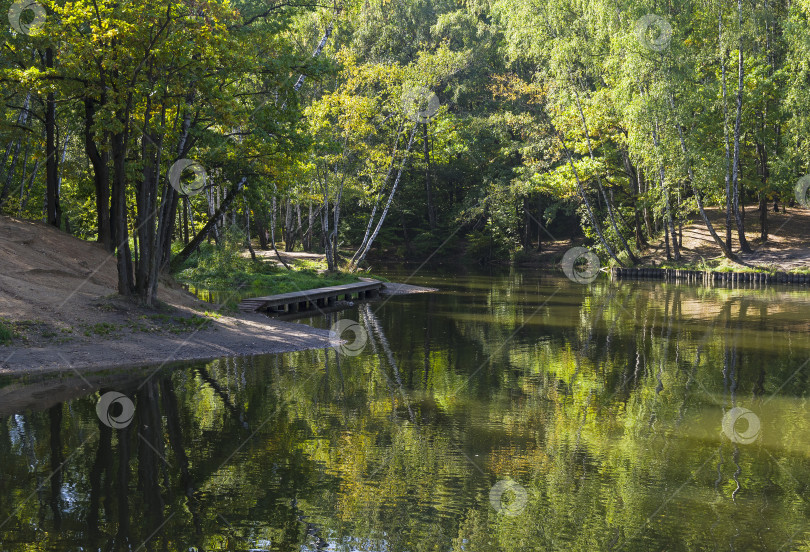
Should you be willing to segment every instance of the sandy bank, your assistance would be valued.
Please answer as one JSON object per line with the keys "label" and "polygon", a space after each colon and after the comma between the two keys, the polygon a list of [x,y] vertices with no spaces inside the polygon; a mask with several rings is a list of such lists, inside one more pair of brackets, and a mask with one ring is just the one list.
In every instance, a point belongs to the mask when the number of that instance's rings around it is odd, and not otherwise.
{"label": "sandy bank", "polygon": [[[99,245],[83,241],[40,223],[0,216],[0,320],[15,333],[10,345],[0,346],[0,375],[93,370],[116,367],[156,366],[182,361],[211,359],[228,356],[276,353],[329,347],[328,332],[301,324],[270,319],[260,314],[236,314],[232,316],[217,312],[216,306],[203,302],[170,281],[163,282],[159,291],[160,309],[147,309],[116,294],[117,276],[114,258]],[[407,292],[397,287],[396,293]]]}
{"label": "sandy bank", "polygon": [[175,329],[152,333],[121,330],[120,335],[71,340],[63,343],[49,343],[30,346],[13,346],[0,348],[0,374],[45,372],[153,365],[157,366],[185,360],[209,360],[225,356],[233,356],[288,352],[329,346],[328,331],[316,329],[305,325],[272,320],[260,315],[247,315],[238,317],[224,317],[214,320],[207,329],[179,332]]}

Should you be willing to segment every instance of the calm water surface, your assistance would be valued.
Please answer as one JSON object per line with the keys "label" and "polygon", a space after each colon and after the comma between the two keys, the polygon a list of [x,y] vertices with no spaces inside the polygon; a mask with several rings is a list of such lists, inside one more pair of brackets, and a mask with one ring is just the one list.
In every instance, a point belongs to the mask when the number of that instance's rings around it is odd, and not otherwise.
{"label": "calm water surface", "polygon": [[[73,374],[50,378],[0,381],[0,550],[184,550],[350,551],[703,550],[810,550],[810,423],[808,398],[810,293],[799,289],[734,290],[659,283],[616,283],[602,280],[585,287],[548,273],[508,271],[475,275],[424,273],[410,282],[439,287],[441,292],[362,304],[339,314],[363,326],[348,348],[222,360],[165,369],[88,375],[86,383]],[[111,390],[129,396],[136,411],[124,429],[108,428],[95,412],[99,397]],[[338,319],[333,314],[304,321],[326,329]]]}

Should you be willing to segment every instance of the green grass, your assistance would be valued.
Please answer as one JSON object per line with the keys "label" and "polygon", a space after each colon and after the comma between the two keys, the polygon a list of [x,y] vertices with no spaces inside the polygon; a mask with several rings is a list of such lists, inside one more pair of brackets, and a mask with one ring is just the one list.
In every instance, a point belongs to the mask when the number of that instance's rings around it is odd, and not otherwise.
{"label": "green grass", "polygon": [[9,344],[14,336],[14,333],[9,324],[1,319],[0,320],[0,345],[5,345]]}
{"label": "green grass", "polygon": [[[324,266],[320,263],[306,259],[292,261],[292,271],[271,262],[259,259],[255,261],[248,257],[242,255],[242,244],[238,242],[230,242],[220,248],[207,243],[182,266],[175,276],[178,281],[199,288],[205,288],[213,290],[233,290],[237,288],[253,289],[265,295],[277,294],[355,282],[359,281],[359,275],[346,273],[330,273],[322,272]],[[364,273],[365,277],[377,277]]]}
{"label": "green grass", "polygon": [[84,335],[88,337],[92,337],[93,335],[102,336],[108,336],[114,333],[120,328],[114,324],[105,322],[89,325],[85,325]]}

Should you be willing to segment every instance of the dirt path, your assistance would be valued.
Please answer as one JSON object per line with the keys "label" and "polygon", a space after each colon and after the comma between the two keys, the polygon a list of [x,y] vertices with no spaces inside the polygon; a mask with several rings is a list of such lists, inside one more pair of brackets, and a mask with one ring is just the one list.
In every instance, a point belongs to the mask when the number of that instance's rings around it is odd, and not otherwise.
{"label": "dirt path", "polygon": [[[733,248],[744,264],[757,267],[770,268],[783,271],[810,268],[810,211],[799,207],[787,209],[787,213],[769,211],[768,216],[769,235],[767,241],[763,243],[760,238],[759,212],[756,205],[748,205],[746,209],[745,223],[747,240],[754,251],[746,254],[740,253],[736,227],[733,231]],[[698,262],[702,259],[708,260],[720,257],[721,253],[699,216],[695,216],[692,223],[683,227],[682,255],[685,262]],[[642,258],[644,264],[660,263],[666,260],[664,243],[662,239],[659,243],[650,248]],[[725,237],[725,213],[718,208],[708,208],[707,215],[720,236]]]}

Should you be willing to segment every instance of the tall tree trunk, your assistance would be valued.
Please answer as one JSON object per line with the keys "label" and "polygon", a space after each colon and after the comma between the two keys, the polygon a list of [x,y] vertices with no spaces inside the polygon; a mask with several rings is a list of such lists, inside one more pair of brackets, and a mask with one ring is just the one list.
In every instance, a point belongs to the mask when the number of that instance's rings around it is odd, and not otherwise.
{"label": "tall tree trunk", "polygon": [[[95,121],[96,103],[92,98],[85,98],[84,134],[85,144],[85,152],[92,165],[96,200],[97,227],[98,235],[97,241],[103,244],[106,251],[113,252],[115,248],[113,244],[110,216],[110,186],[109,149],[103,146],[100,151],[93,135],[93,126]],[[102,99],[101,104],[106,100]],[[106,133],[101,134],[106,137]]]}
{"label": "tall tree trunk", "polygon": [[[650,210],[647,202],[645,202],[643,208],[642,214],[646,230],[648,236],[652,236],[655,233],[650,215]],[[640,192],[646,194],[649,190],[648,180],[644,170],[638,171],[639,187]]]}
{"label": "tall tree trunk", "polygon": [[271,246],[278,259],[287,270],[291,270],[290,266],[287,264],[278,251],[275,237],[276,219],[276,197],[277,189],[274,183],[274,191],[272,199],[271,218],[270,224]]}
{"label": "tall tree trunk", "polygon": [[[333,208],[333,222],[331,230],[329,226],[329,172],[328,168],[324,167],[323,172],[323,177],[321,178],[324,202],[322,222],[323,226],[322,229],[327,266],[329,271],[337,271],[339,261],[338,238],[338,233],[342,201],[342,196],[347,173],[345,169],[345,164],[348,151],[346,138],[343,145],[343,151],[341,162],[343,169],[337,188]],[[336,163],[332,172],[337,179],[338,169],[338,164]]]}
{"label": "tall tree trunk", "polygon": [[[148,189],[150,197],[150,210],[147,214],[148,219],[144,218],[150,229],[147,234],[153,243],[149,259],[149,268],[145,299],[146,305],[153,305],[157,299],[158,282],[160,273],[168,268],[171,254],[171,245],[176,217],[177,204],[180,196],[167,180],[161,188],[160,183],[160,169],[163,151],[163,139],[165,135],[166,121],[165,105],[161,110],[160,127],[159,132],[155,133],[153,141],[154,151],[151,155],[154,162],[150,171],[150,184]],[[158,190],[161,189],[160,199],[158,204]],[[156,223],[151,220],[157,214]]]}
{"label": "tall tree trunk", "polygon": [[538,214],[536,222],[537,224],[537,246],[536,251],[542,251],[542,236],[544,229],[542,224],[544,212],[544,210],[542,198],[543,198],[542,194],[538,194],[537,209],[537,214]]}
{"label": "tall tree trunk", "polygon": [[268,235],[268,230],[264,208],[263,210],[264,203],[262,202],[254,217],[255,218],[260,249],[265,251],[269,250]]}
{"label": "tall tree trunk", "polygon": [[296,239],[296,232],[294,226],[295,223],[294,218],[294,210],[291,198],[287,198],[286,205],[284,225],[284,231],[285,251],[290,252],[294,251]]}
{"label": "tall tree trunk", "polygon": [[432,197],[432,191],[430,175],[430,160],[429,145],[428,124],[426,121],[423,125],[423,142],[425,170],[425,181],[426,199],[428,220],[431,231],[435,231],[437,226],[436,213]]}
{"label": "tall tree trunk", "polygon": [[321,238],[328,270],[331,271],[335,270],[335,265],[333,253],[331,248],[332,244],[330,237],[329,212],[329,185],[328,181],[329,175],[328,170],[324,170],[323,175],[320,179],[323,193],[323,211],[321,217],[321,222],[322,226],[321,230]]}
{"label": "tall tree trunk", "polygon": [[135,292],[147,305],[151,304],[149,293],[150,276],[153,253],[155,246],[155,233],[154,206],[157,172],[157,161],[158,153],[153,145],[156,138],[156,133],[150,133],[152,114],[152,96],[147,96],[145,104],[141,144],[141,156],[143,163],[141,180],[135,186],[136,201],[137,209],[135,235],[138,241],[136,248],[139,261],[136,266],[135,275]]}
{"label": "tall tree trunk", "polygon": [[[58,173],[57,182],[57,193],[61,198],[61,187],[63,179],[65,158],[66,159],[67,150],[70,138],[70,132],[67,132],[63,140],[62,147],[62,151],[59,160],[58,168],[57,175]],[[65,221],[66,231],[70,234],[69,225],[69,221],[67,215],[65,215]]]}
{"label": "tall tree trunk", "polygon": [[[680,249],[677,240],[677,236],[675,231],[674,220],[671,205],[671,201],[669,188],[666,183],[665,169],[662,163],[658,168],[659,176],[659,180],[662,192],[664,196],[665,214],[665,222],[668,226],[668,233],[672,240],[672,248],[674,260],[677,262],[681,260]],[[656,115],[654,121],[654,126],[652,130],[653,141],[656,148],[660,150],[660,144],[658,128],[658,119]]]}
{"label": "tall tree trunk", "polygon": [[[322,52],[333,31],[335,22],[342,9],[342,4],[339,4],[336,9],[335,16],[325,30],[324,34],[312,54],[312,59],[316,59]],[[294,92],[298,92],[304,84],[305,78],[305,74],[300,74],[293,88]],[[281,105],[281,110],[285,110],[287,102],[286,101]]]}
{"label": "tall tree trunk", "polygon": [[675,116],[681,148],[686,163],[688,176],[691,187],[698,206],[700,215],[710,234],[726,258],[736,260],[731,250],[727,248],[720,237],[715,230],[706,213],[698,191],[693,170],[691,155],[686,145],[683,133],[683,128],[677,118],[677,112],[672,94],[669,95],[670,105],[674,116]]}
{"label": "tall tree trunk", "polygon": [[624,266],[615,253],[603,234],[601,227],[592,210],[591,205],[580,179],[579,174],[573,161],[571,153],[565,142],[564,138],[560,132],[556,131],[557,136],[562,145],[569,164],[574,174],[577,186],[579,192],[592,226],[599,237],[600,241],[610,257],[614,259],[619,266]]}
{"label": "tall tree trunk", "polygon": [[355,255],[356,259],[349,268],[354,269],[362,263],[376,238],[388,213],[399,183],[404,168],[410,156],[411,149],[416,131],[416,123],[415,123],[407,144],[404,156],[385,206],[378,222],[375,228],[359,255]]}
{"label": "tall tree trunk", "polygon": [[243,177],[237,183],[233,185],[226,199],[209,219],[203,228],[198,232],[187,246],[173,258],[170,264],[171,270],[176,270],[184,263],[206,238],[213,228],[227,211],[233,200],[241,193],[248,177]]}
{"label": "tall tree trunk", "polygon": [[629,152],[625,149],[622,153],[624,167],[630,181],[634,195],[633,205],[634,215],[634,237],[637,250],[642,251],[647,245],[642,228],[642,213],[639,205],[641,196],[641,184],[639,180],[639,175],[638,171],[630,159]]}
{"label": "tall tree trunk", "polygon": [[[27,176],[28,163],[31,146],[31,140],[29,136],[29,139],[26,139],[26,144],[23,157],[22,167],[21,182],[24,182]],[[62,162],[64,162],[65,152],[67,144],[67,139],[65,142],[65,148],[63,149]],[[61,184],[61,177],[60,179],[60,186]]]}
{"label": "tall tree trunk", "polygon": [[183,234],[182,238],[185,246],[189,243],[189,207],[189,203],[188,198],[184,198],[183,205]]}
{"label": "tall tree trunk", "polygon": [[349,263],[350,270],[354,270],[357,266],[357,260],[360,254],[364,251],[371,234],[376,213],[379,204],[384,194],[385,188],[395,166],[395,162],[402,130],[405,123],[401,123],[397,131],[393,150],[385,178],[382,183],[378,194],[372,209],[367,225],[363,240],[355,253]]}
{"label": "tall tree trunk", "polygon": [[521,199],[520,211],[519,215],[522,215],[521,246],[525,249],[531,248],[531,218],[529,210],[530,209],[528,196],[524,195]]}
{"label": "tall tree trunk", "polygon": [[296,239],[300,239],[303,240],[303,227],[301,211],[301,204],[297,202],[296,207],[296,216],[297,224],[295,234]]}
{"label": "tall tree trunk", "polygon": [[[667,242],[667,258],[670,259],[670,255],[668,241],[671,235],[674,258],[675,261],[680,261],[680,252],[676,235],[671,205],[670,192],[666,182],[666,175],[663,163],[660,163],[658,169],[659,184],[664,198],[665,215],[664,224],[669,227],[665,233],[665,239]],[[651,132],[655,149],[660,152],[661,146],[659,135],[659,123],[658,116],[654,114]],[[641,96],[648,96],[640,81],[636,77],[636,82]]]}
{"label": "tall tree trunk", "polygon": [[[61,209],[59,201],[58,178],[58,148],[56,142],[56,106],[54,93],[50,92],[47,96],[46,103],[45,123],[46,131],[46,184],[47,206],[47,223],[59,229],[61,222]],[[46,67],[53,68],[54,64],[53,48],[47,48],[46,53]]]}
{"label": "tall tree trunk", "polygon": [[726,230],[726,247],[730,252],[732,249],[732,220],[734,211],[732,202],[731,171],[730,136],[729,134],[726,65],[725,63],[726,55],[726,49],[723,43],[723,4],[722,0],[718,4],[718,36],[721,71],[722,94],[724,117],[723,127],[724,131],[725,163],[725,183],[726,205],[726,218],[725,222]]}
{"label": "tall tree trunk", "polygon": [[736,100],[736,114],[734,134],[734,148],[732,174],[733,194],[733,207],[741,251],[746,252],[751,251],[745,236],[743,214],[740,209],[741,181],[740,182],[741,160],[740,142],[741,138],[742,99],[744,82],[744,61],[742,27],[742,0],[738,0],[738,18],[740,34],[738,49],[738,86]]}
{"label": "tall tree trunk", "polygon": [[255,252],[252,246],[251,239],[251,226],[250,207],[246,199],[242,198],[244,199],[244,206],[246,221],[246,244],[249,251],[251,255],[252,260],[256,262],[257,258]]}
{"label": "tall tree trunk", "polygon": [[768,222],[768,206],[766,197],[764,192],[761,191],[759,194],[759,201],[760,221],[761,233],[760,237],[763,244],[768,238],[769,229]]}
{"label": "tall tree trunk", "polygon": [[[7,197],[10,192],[14,177],[17,159],[20,150],[21,140],[17,139],[10,142],[7,148],[0,167],[0,176],[5,167],[12,150],[14,150],[14,154],[11,165],[6,173],[2,190],[0,190],[0,206],[4,203]],[[26,127],[30,108],[31,93],[29,92],[26,96],[16,122],[18,127]],[[30,143],[30,139],[26,139],[26,151]]]}
{"label": "tall tree trunk", "polygon": [[[158,227],[157,242],[158,246],[157,255],[157,266],[159,271],[164,271],[168,270],[171,258],[171,253],[172,239],[174,235],[177,208],[179,203],[180,197],[176,190],[167,182],[162,187],[160,208],[158,222]],[[160,165],[158,165],[158,187],[160,187],[159,169]]]}
{"label": "tall tree trunk", "polygon": [[[320,55],[332,33],[334,26],[334,18],[326,28],[323,36],[313,52],[312,59],[316,58]],[[297,80],[293,88],[294,91],[298,92],[303,85],[306,76],[302,73]],[[286,103],[282,106],[282,110],[286,104]],[[339,15],[340,8],[338,8],[338,13]]]}
{"label": "tall tree trunk", "polygon": [[[27,177],[28,162],[30,150],[31,140],[27,138],[26,142],[26,146],[23,158],[22,168],[22,172],[20,180],[20,202],[22,199],[24,188],[24,184]],[[0,204],[2,204],[1,200]]]}
{"label": "tall tree trunk", "polygon": [[[769,174],[767,149],[763,143],[757,143],[757,149],[760,161],[762,189],[759,193],[760,229],[760,237],[763,244],[768,238],[768,212],[766,196],[767,192],[770,173]],[[765,126],[763,122],[763,136],[764,134]]]}
{"label": "tall tree trunk", "polygon": [[[632,252],[625,238],[616,223],[613,210],[612,204],[605,193],[601,180],[601,176],[596,172],[596,178],[597,186],[605,202],[612,228],[631,262],[635,265],[639,261]],[[576,102],[584,132],[591,160],[596,161],[590,138],[589,130],[581,104],[578,92],[575,84],[574,89]]]}
{"label": "tall tree trunk", "polygon": [[40,161],[38,158],[34,165],[32,173],[25,188],[24,194],[22,188],[22,182],[21,185],[21,192],[20,201],[19,216],[22,217],[24,211],[30,198],[30,194],[33,183],[38,173],[40,165]]}
{"label": "tall tree trunk", "polygon": [[678,245],[677,236],[675,230],[674,221],[668,187],[664,183],[664,169],[662,165],[659,169],[660,176],[662,184],[662,190],[665,196],[665,209],[666,221],[668,224],[670,234],[672,239],[673,255],[675,262],[680,261],[681,257],[679,243]]}
{"label": "tall tree trunk", "polygon": [[[165,181],[162,187],[161,201],[158,224],[157,242],[158,246],[157,255],[157,270],[163,272],[170,270],[172,237],[174,233],[174,224],[180,195],[169,182]],[[189,153],[193,145],[190,134],[193,123],[192,106],[195,96],[194,92],[190,91],[185,97],[185,111],[182,124],[182,131],[175,151],[176,157],[175,161],[185,158]],[[161,155],[158,159],[162,158],[164,130],[166,126],[165,115],[165,103],[161,115],[161,128],[159,148]],[[160,164],[158,161],[158,177]],[[193,216],[192,218],[192,231],[193,229]],[[159,178],[155,181],[159,184]],[[190,208],[190,203],[186,203]]]}
{"label": "tall tree trunk", "polygon": [[128,216],[126,202],[126,176],[127,134],[126,129],[113,134],[111,147],[113,166],[112,188],[111,192],[112,200],[111,219],[115,232],[114,236],[117,254],[118,282],[118,292],[122,295],[129,295],[133,292],[132,264],[131,253],[129,243]]}
{"label": "tall tree trunk", "polygon": [[330,239],[332,243],[331,247],[334,265],[334,268],[329,270],[337,270],[340,261],[339,244],[339,237],[338,232],[341,212],[342,200],[342,195],[344,190],[344,186],[346,174],[344,171],[341,177],[333,210],[333,226]]}
{"label": "tall tree trunk", "polygon": [[[4,204],[6,199],[10,192],[16,172],[16,168],[20,152],[22,140],[18,139],[13,142],[13,148],[12,146],[13,154],[11,157],[11,164],[6,174],[3,184],[2,192],[0,192],[0,207]],[[27,151],[29,140],[26,140],[26,151]]]}
{"label": "tall tree trunk", "polygon": [[303,247],[304,251],[310,252],[312,249],[312,243],[313,227],[315,219],[313,215],[313,207],[311,199],[308,206],[308,229],[304,235],[303,242]]}

